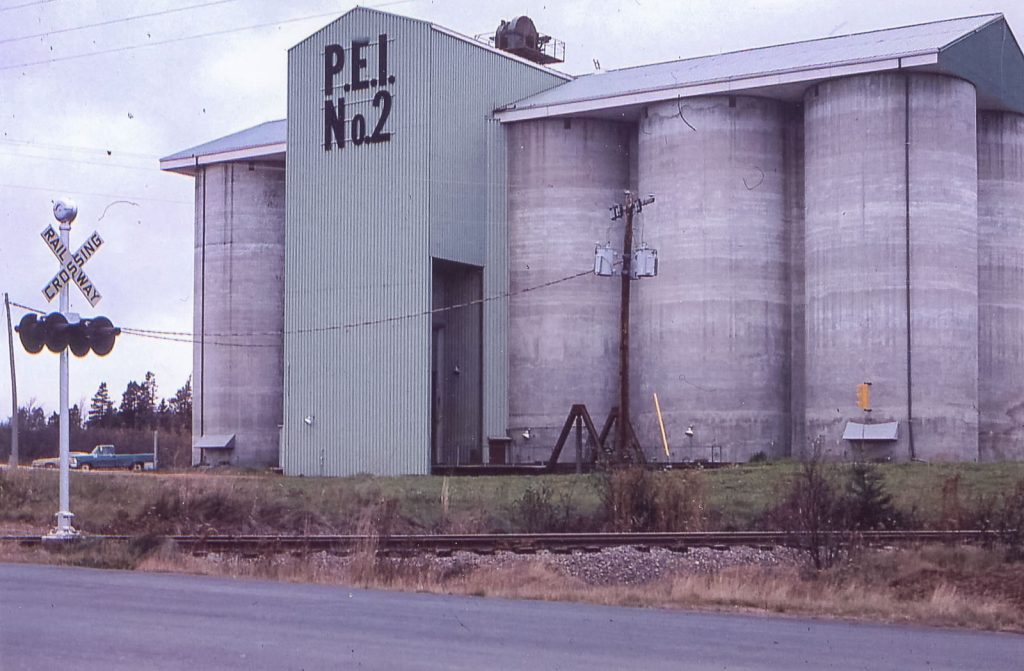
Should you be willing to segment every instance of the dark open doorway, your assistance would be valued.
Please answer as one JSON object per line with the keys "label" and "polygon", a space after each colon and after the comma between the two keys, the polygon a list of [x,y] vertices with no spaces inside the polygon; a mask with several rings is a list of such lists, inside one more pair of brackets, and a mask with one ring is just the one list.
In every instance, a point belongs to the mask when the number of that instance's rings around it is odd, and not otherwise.
{"label": "dark open doorway", "polygon": [[433,466],[453,466],[482,462],[482,305],[482,268],[435,259],[433,263],[433,304],[432,334],[431,378],[432,396],[431,457]]}

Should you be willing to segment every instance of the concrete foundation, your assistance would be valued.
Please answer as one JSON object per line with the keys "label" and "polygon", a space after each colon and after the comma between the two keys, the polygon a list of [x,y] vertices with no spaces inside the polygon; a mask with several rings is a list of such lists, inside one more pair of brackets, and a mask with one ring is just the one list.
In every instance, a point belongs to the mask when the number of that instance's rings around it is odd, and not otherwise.
{"label": "concrete foundation", "polygon": [[1024,117],[1011,113],[983,112],[978,115],[979,338],[979,450],[982,461],[999,461],[1024,458],[1024,312]]}
{"label": "concrete foundation", "polygon": [[[508,128],[509,327],[509,431],[514,443],[514,459],[524,462],[547,459],[572,404],[585,403],[598,426],[617,400],[619,278],[587,276],[536,291],[523,290],[594,268],[594,244],[610,240],[621,249],[622,227],[609,219],[607,207],[621,200],[629,182],[628,148],[633,126],[591,119],[555,119],[512,124]],[[574,448],[563,451],[565,460],[574,458]]]}
{"label": "concrete foundation", "polygon": [[193,444],[234,434],[233,449],[193,449],[193,463],[229,463],[241,466],[277,466],[283,395],[283,362],[284,174],[283,164],[229,163],[205,167],[196,180],[194,360]]}
{"label": "concrete foundation", "polygon": [[[974,87],[961,80],[941,76],[886,73],[851,77],[814,86],[805,95],[805,186],[806,398],[805,427],[809,447],[830,455],[974,461],[978,454],[978,255],[976,113]],[[899,441],[862,445],[841,440],[845,423],[849,421],[899,421]],[[856,407],[856,385],[871,381],[873,410],[868,416]]]}
{"label": "concrete foundation", "polygon": [[[659,394],[673,460],[714,456],[729,461],[745,461],[758,453],[780,457],[789,451],[789,413],[790,309],[784,153],[785,107],[779,102],[763,99],[724,96],[694,98],[651,105],[641,116],[639,131],[639,193],[655,193],[657,201],[638,218],[636,242],[646,241],[658,250],[661,266],[657,278],[634,283],[632,412],[639,439],[652,457],[665,458],[652,396]],[[685,435],[692,425],[693,437]]]}

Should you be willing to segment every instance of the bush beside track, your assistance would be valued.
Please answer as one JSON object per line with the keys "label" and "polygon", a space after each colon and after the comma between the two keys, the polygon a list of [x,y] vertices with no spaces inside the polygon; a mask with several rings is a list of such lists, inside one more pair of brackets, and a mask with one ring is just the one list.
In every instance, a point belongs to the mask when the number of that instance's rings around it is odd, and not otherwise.
{"label": "bush beside track", "polygon": [[[354,533],[369,523],[384,524],[390,533],[475,533],[593,531],[699,531],[779,529],[776,513],[805,471],[803,464],[783,462],[709,470],[683,470],[639,473],[632,471],[593,474],[452,478],[430,476],[323,478],[288,478],[272,474],[196,472],[130,474],[116,473],[71,474],[71,505],[77,528],[92,534],[161,534]],[[994,464],[884,464],[873,467],[896,518],[888,528],[945,529],[987,529],[992,517],[1024,478],[1024,463]],[[21,469],[0,473],[0,531],[45,531],[52,525],[57,499],[57,473]],[[841,499],[849,487],[851,464],[820,464],[823,476]]]}

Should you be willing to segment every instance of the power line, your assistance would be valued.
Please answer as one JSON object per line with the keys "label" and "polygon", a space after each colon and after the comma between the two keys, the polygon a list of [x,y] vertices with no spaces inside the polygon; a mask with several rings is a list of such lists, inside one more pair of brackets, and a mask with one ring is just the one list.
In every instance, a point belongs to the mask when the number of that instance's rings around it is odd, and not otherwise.
{"label": "power line", "polygon": [[115,53],[185,41],[268,27],[337,15],[336,11],[332,12],[307,16],[294,19],[259,24],[175,38],[97,51],[52,58],[38,61],[33,61],[12,65],[0,66],[0,70],[7,70],[79,59],[101,55]]}
{"label": "power line", "polygon": [[57,187],[36,187],[23,185],[4,183],[0,183],[0,188],[9,188],[44,192],[52,194],[56,191],[73,191],[76,195],[93,196],[107,198],[138,200],[167,203],[167,204],[184,205],[191,207],[194,205],[193,201],[187,201],[167,199],[145,196],[128,196],[124,194],[116,194],[93,192],[88,192]]}
{"label": "power line", "polygon": [[83,146],[79,145],[59,145],[30,141],[5,138],[0,138],[0,143],[6,143],[33,147],[62,152],[68,151],[97,152],[111,156],[115,153],[121,156],[133,156],[142,159],[156,159],[161,158],[157,155],[153,154],[145,154],[107,148]]}
{"label": "power line", "polygon": [[3,44],[66,33],[111,25],[119,23],[160,16],[235,2],[240,0],[213,0],[213,1],[182,7],[175,8],[144,14],[108,20],[96,23],[59,29],[33,34],[15,37],[0,39],[0,44]]}
{"label": "power line", "polygon": [[138,330],[121,328],[122,334],[162,341],[175,342],[191,344],[197,344],[201,343],[205,346],[221,346],[226,347],[265,348],[278,347],[278,343],[244,343],[203,340],[196,338],[190,334],[186,336],[176,336],[162,335],[140,331]]}
{"label": "power line", "polygon": [[[453,305],[400,315],[335,325],[278,331],[254,332],[235,332],[206,334],[206,341],[197,337],[193,332],[156,330],[130,327],[120,327],[123,334],[173,342],[202,343],[208,345],[236,347],[277,347],[276,343],[256,344],[209,340],[212,338],[273,337],[285,335],[302,335],[360,328],[408,320],[465,308],[535,291],[567,282],[592,273],[591,269],[514,291],[506,291],[495,295]],[[40,314],[46,314],[43,310],[12,301],[11,305],[23,310]]]}
{"label": "power line", "polygon": [[11,6],[4,7],[0,7],[0,12],[3,12],[20,9],[33,6],[47,4],[57,1],[58,0],[36,0],[33,2],[29,2]]}
{"label": "power line", "polygon": [[[339,15],[337,9],[330,12],[240,27],[188,36],[184,36],[151,42],[97,51],[11,65],[0,66],[0,71],[53,63],[155,46],[215,36],[256,29],[284,25],[309,20]],[[408,3],[416,0],[391,0],[393,1],[364,6],[368,8],[377,8]]]}
{"label": "power line", "polygon": [[14,158],[32,159],[46,161],[65,163],[72,163],[96,166],[107,168],[118,168],[122,169],[146,172],[153,175],[155,171],[154,167],[132,166],[123,164],[92,161],[54,156],[43,156],[32,154],[28,154],[13,152],[6,152],[0,151],[0,156],[6,156]]}
{"label": "power line", "polygon": [[[113,53],[117,53],[142,48],[164,45],[183,41],[192,40],[244,31],[276,26],[332,16],[338,16],[338,10],[295,18],[252,25],[156,41],[143,44],[139,44],[66,56],[56,57],[48,59],[17,64],[0,66],[0,71],[48,64]],[[414,0],[398,0],[395,2],[385,3],[379,6],[406,3]]]}
{"label": "power line", "polygon": [[[182,332],[166,332],[127,328],[121,328],[122,334],[158,340],[193,344],[201,342],[190,333]],[[234,347],[276,347],[276,343],[243,343],[227,342],[205,341],[207,345]],[[11,301],[10,305],[28,312],[39,314],[48,314],[43,310]]]}

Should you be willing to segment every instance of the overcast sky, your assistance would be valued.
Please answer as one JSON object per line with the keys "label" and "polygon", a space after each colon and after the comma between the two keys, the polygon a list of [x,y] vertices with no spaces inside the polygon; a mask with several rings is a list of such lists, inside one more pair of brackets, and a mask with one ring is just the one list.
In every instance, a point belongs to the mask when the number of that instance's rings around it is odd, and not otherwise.
{"label": "overcast sky", "polygon": [[[159,172],[157,158],[286,114],[286,50],[353,6],[331,0],[36,0],[0,0],[0,292],[8,291],[13,301],[42,309],[50,308],[40,291],[58,267],[38,233],[53,221],[50,201],[63,194],[78,201],[80,213],[71,234],[75,248],[95,229],[107,243],[85,267],[104,297],[95,310],[72,288],[72,310],[86,315],[107,314],[117,325],[156,330],[191,331],[192,324],[193,205],[192,178]],[[961,16],[1002,11],[1019,36],[1024,36],[1024,3],[1019,0],[830,0],[574,0],[570,1],[402,0],[365,5],[434,22],[467,35],[493,32],[500,20],[528,13],[541,31],[566,42],[565,71],[575,75],[592,71],[594,58],[606,69]],[[156,373],[160,396],[171,396],[191,373],[191,344],[122,335],[109,358],[71,359],[71,402],[87,402],[102,380],[108,383],[116,403],[129,380],[141,380],[148,370]],[[29,355],[15,342],[20,405],[31,400],[49,410],[57,409],[58,357],[49,353]],[[3,338],[0,380],[0,418],[11,412],[7,341]],[[25,313],[14,309],[15,323]]]}

